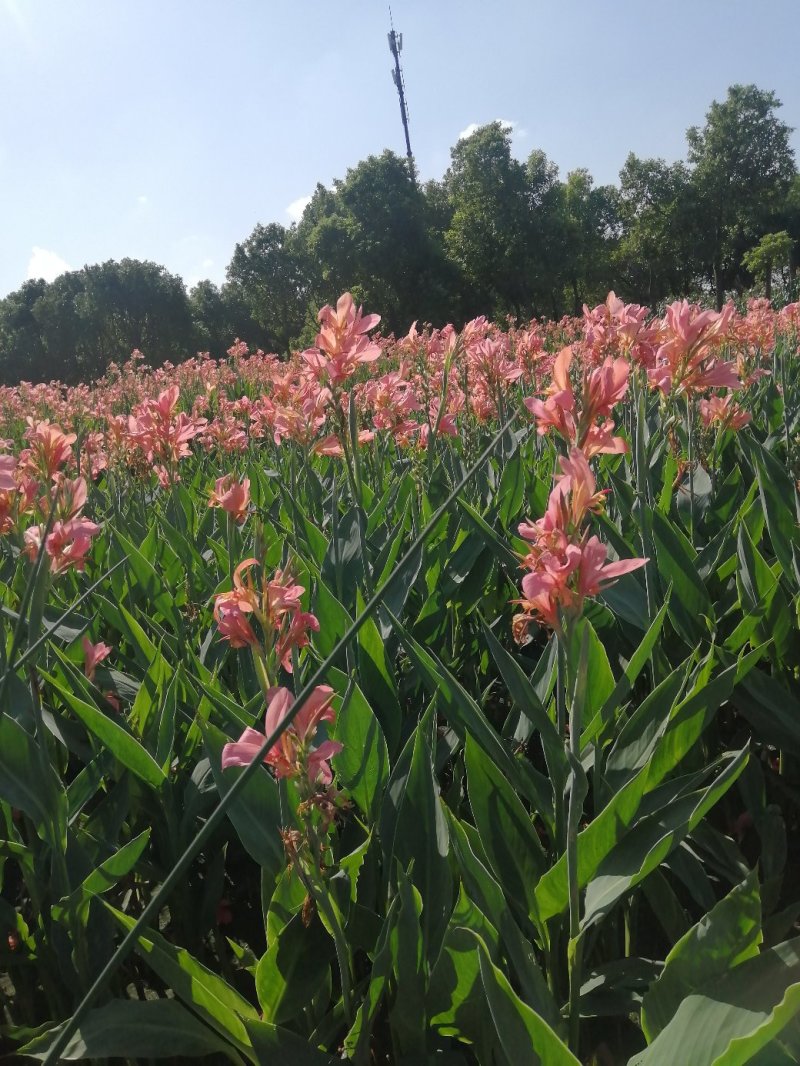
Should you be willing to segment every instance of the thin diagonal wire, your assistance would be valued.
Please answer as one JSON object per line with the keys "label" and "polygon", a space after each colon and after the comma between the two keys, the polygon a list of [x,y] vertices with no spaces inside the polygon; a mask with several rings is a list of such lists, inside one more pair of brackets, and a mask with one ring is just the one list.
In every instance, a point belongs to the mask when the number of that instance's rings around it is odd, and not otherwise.
{"label": "thin diagonal wire", "polygon": [[102,970],[51,1047],[43,1062],[43,1066],[53,1066],[75,1032],[92,1003],[134,947],[139,935],[152,917],[156,915],[185,870],[217,827],[227,809],[262,762],[264,757],[290,725],[317,684],[322,681],[328,669],[379,606],[387,591],[410,562],[440,519],[463,489],[492,454],[517,417],[516,412],[502,427],[473,465],[469,468],[444,502],[435,512],[384,583],[373,595],[357,618],[302,688],[290,710],[272,734],[267,738],[251,762],[221,799],[193,840],[187,847]]}

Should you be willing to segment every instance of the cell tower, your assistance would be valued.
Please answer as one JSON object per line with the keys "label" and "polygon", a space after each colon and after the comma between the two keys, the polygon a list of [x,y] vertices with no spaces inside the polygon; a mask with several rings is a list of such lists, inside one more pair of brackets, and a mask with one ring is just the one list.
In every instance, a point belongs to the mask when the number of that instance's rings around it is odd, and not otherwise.
{"label": "cell tower", "polygon": [[403,43],[402,34],[394,31],[391,8],[389,8],[391,30],[388,35],[389,48],[394,59],[394,67],[391,72],[399,97],[401,116],[405,137],[408,160],[412,175],[414,175],[413,157],[410,143],[409,128],[409,116],[405,93],[405,85],[399,58]]}

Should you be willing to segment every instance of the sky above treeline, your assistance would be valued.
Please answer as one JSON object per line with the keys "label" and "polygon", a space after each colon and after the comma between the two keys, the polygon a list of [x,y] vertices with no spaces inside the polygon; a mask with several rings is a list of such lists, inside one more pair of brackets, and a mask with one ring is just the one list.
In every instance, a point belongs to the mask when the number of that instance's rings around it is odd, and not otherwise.
{"label": "sky above treeline", "polygon": [[[317,182],[329,185],[360,160],[389,148],[403,155],[405,147],[387,40],[389,5],[370,0],[0,0],[0,297],[32,277],[51,279],[64,270],[126,256],[159,262],[191,286],[204,277],[221,283],[234,248],[259,223],[296,221]],[[800,20],[799,0],[673,0],[667,5],[638,0],[562,0],[393,0],[394,28],[403,34],[402,62],[410,112],[412,147],[421,179],[440,178],[449,164],[451,145],[477,125],[499,119],[512,125],[514,152],[521,160],[538,147],[565,173],[587,166],[597,183],[615,182],[629,151],[670,161],[686,157],[685,129],[703,123],[707,107],[736,81],[774,90],[784,105],[779,116],[800,128],[800,80],[797,63]],[[800,157],[800,133],[791,142]]]}

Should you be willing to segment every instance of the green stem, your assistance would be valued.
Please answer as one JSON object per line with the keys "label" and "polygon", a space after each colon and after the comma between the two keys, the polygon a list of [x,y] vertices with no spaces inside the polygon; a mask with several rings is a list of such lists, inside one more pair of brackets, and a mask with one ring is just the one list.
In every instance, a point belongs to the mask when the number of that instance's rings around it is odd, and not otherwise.
{"label": "green stem", "polygon": [[694,546],[694,468],[693,445],[693,412],[691,395],[687,389],[685,400],[686,404],[686,419],[688,450],[689,494],[689,540]]}
{"label": "green stem", "polygon": [[[578,1055],[580,1039],[580,992],[582,977],[583,941],[580,925],[580,890],[578,860],[578,834],[586,791],[586,781],[580,761],[583,708],[587,687],[588,625],[583,623],[579,656],[574,674],[575,681],[570,710],[570,733],[568,751],[570,767],[570,785],[567,824],[567,846],[566,851],[569,905],[569,938],[567,958],[569,987],[569,1044],[574,1053]],[[569,638],[564,637],[565,655],[569,654],[570,645]]]}

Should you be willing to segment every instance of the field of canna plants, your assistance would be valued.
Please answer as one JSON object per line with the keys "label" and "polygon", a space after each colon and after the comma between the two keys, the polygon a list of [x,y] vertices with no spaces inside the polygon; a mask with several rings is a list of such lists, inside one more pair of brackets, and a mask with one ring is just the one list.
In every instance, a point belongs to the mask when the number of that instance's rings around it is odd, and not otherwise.
{"label": "field of canna plants", "polygon": [[236,343],[223,364],[201,357],[151,370],[138,354],[91,386],[25,385],[0,391],[0,989],[3,1049],[13,1061],[173,1062],[470,1066],[791,1064],[800,1061],[800,530],[800,305],[714,312],[677,302],[658,318],[611,295],[582,318],[504,328],[484,320],[385,339],[348,294],[320,312],[315,346],[285,361]]}

